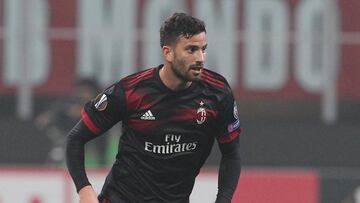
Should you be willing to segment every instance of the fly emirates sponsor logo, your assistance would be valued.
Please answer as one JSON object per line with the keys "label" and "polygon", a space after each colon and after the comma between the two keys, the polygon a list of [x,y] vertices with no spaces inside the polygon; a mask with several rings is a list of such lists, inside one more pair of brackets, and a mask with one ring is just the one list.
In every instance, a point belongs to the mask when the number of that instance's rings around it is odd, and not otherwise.
{"label": "fly emirates sponsor logo", "polygon": [[171,154],[183,152],[189,152],[195,150],[197,146],[197,142],[181,142],[181,135],[170,134],[166,134],[164,138],[165,144],[154,144],[150,142],[145,142],[145,146],[144,147],[145,151],[151,152],[157,154]]}

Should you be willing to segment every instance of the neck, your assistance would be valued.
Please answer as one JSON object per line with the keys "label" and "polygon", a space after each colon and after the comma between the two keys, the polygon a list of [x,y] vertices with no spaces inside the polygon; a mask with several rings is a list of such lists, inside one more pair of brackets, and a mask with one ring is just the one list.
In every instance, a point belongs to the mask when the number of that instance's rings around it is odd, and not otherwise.
{"label": "neck", "polygon": [[175,91],[180,90],[182,90],[188,88],[191,84],[193,82],[189,81],[185,81],[177,76],[173,71],[171,65],[172,64],[165,63],[163,67],[161,68],[159,73],[160,77],[160,78],[165,85],[166,86],[170,89]]}

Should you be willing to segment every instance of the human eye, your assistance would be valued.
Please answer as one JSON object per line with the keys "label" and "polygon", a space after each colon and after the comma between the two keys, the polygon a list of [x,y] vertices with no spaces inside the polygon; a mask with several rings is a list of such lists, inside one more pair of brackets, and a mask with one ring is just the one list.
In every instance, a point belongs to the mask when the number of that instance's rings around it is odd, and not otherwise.
{"label": "human eye", "polygon": [[206,53],[207,45],[206,45],[204,46],[203,46],[201,50],[202,50],[203,53]]}
{"label": "human eye", "polygon": [[202,50],[203,53],[207,53],[206,52],[207,47],[203,47]]}
{"label": "human eye", "polygon": [[188,53],[192,54],[192,53],[196,52],[199,48],[195,46],[191,46],[186,49]]}

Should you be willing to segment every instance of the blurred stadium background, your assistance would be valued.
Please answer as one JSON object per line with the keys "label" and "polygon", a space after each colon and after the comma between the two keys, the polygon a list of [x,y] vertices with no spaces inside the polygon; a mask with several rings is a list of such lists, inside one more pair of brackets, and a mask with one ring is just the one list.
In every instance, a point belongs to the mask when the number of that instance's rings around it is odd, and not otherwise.
{"label": "blurred stadium background", "polygon": [[[184,11],[206,20],[209,42],[207,66],[225,75],[231,84],[238,101],[240,116],[244,130],[241,136],[241,148],[244,166],[240,183],[233,202],[260,203],[360,203],[360,0],[111,0],[0,0],[0,202],[39,203],[49,202],[53,203],[76,202],[75,189],[64,168],[63,155],[63,143],[66,133],[79,118],[79,108],[87,98],[95,96],[97,92],[126,75],[161,63],[158,32],[161,22],[174,11]],[[119,125],[107,134],[111,134],[88,145],[86,165],[91,169],[91,178],[98,191],[116,153]],[[216,174],[220,155],[216,146],[197,182],[191,202],[213,202],[216,192]]]}

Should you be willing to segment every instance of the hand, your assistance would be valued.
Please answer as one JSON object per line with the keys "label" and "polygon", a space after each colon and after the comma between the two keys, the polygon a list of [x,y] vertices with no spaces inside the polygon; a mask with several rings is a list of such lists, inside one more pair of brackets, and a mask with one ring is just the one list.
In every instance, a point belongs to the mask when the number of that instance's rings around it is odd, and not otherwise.
{"label": "hand", "polygon": [[99,203],[96,192],[94,190],[91,185],[86,185],[88,186],[83,187],[79,192],[80,203]]}

